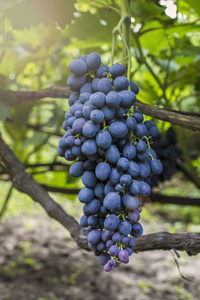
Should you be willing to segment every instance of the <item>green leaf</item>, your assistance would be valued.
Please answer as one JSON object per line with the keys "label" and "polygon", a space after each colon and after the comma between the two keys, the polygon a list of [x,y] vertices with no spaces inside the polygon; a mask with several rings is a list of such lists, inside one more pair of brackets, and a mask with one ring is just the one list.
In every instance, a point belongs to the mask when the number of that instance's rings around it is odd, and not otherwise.
{"label": "green leaf", "polygon": [[119,20],[119,16],[113,12],[103,9],[99,9],[97,14],[92,14],[88,12],[86,13],[82,13],[81,16],[76,18],[73,23],[67,30],[66,35],[76,40],[72,43],[81,48],[97,47],[103,44],[107,43],[111,44],[112,38],[112,30],[117,24]]}
{"label": "green leaf", "polygon": [[188,56],[198,56],[200,55],[200,51],[199,47],[196,47],[191,44],[187,44],[189,45],[184,45],[184,47],[180,48],[177,53],[178,54],[179,54],[183,55],[187,57]]}
{"label": "green leaf", "polygon": [[12,113],[11,108],[9,105],[9,104],[1,102],[0,103],[0,120],[1,120],[5,121],[7,117],[8,118],[11,117]]}
{"label": "green leaf", "polygon": [[74,9],[75,0],[66,1],[66,0],[25,0],[21,2],[14,5],[7,10],[7,15],[11,20],[14,29],[19,30],[26,28],[30,28],[31,26],[35,26],[41,23],[48,24],[57,22],[58,25],[64,28],[66,24],[69,24],[74,16],[75,8]]}
{"label": "green leaf", "polygon": [[48,136],[48,134],[40,132],[34,132],[33,136],[30,138],[24,140],[22,144],[22,147],[25,148],[29,145],[33,145],[35,146],[40,145],[44,142],[45,142]]}
{"label": "green leaf", "polygon": [[165,9],[164,7],[161,7],[157,5],[152,1],[146,0],[132,0],[130,4],[131,11],[131,15],[135,18],[139,18],[142,22],[142,20],[145,21],[150,19],[159,18],[161,17],[162,13],[164,13]]}
{"label": "green leaf", "polygon": [[197,0],[179,0],[178,3],[178,10],[184,12],[186,12],[188,15],[188,10],[191,10],[193,8],[197,14],[200,14],[200,8],[199,1]]}
{"label": "green leaf", "polygon": [[[140,37],[141,47],[147,49],[149,53],[154,54],[156,54],[164,48],[165,49],[169,48],[169,46],[167,38],[164,30],[163,29],[161,30],[150,31]],[[143,50],[144,52],[144,49]]]}

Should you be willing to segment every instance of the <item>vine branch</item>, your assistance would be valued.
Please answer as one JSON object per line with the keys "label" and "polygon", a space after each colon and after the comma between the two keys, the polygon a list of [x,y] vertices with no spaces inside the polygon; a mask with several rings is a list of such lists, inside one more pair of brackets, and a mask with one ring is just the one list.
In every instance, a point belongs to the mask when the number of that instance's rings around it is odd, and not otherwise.
{"label": "vine branch", "polygon": [[[154,118],[165,121],[169,122],[172,124],[191,130],[195,130],[200,131],[200,114],[196,113],[192,113],[180,111],[165,109],[146,104],[138,100],[137,99],[136,105],[143,113]],[[15,94],[16,100],[12,104],[13,106],[24,102],[36,100],[47,97],[52,98],[68,98],[71,92],[68,87],[58,86],[54,86],[47,89],[36,91],[13,91],[14,96]]]}

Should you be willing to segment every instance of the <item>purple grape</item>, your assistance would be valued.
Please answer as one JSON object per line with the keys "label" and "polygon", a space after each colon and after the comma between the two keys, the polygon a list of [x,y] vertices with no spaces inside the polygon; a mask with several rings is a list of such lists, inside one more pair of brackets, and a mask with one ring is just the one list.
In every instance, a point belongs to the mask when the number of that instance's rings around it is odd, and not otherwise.
{"label": "purple grape", "polygon": [[127,78],[122,76],[119,76],[115,78],[113,84],[115,88],[119,91],[126,90],[129,86],[129,82]]}
{"label": "purple grape", "polygon": [[118,257],[120,261],[124,263],[128,263],[129,261],[129,255],[127,251],[125,250],[120,250],[118,254]]}
{"label": "purple grape", "polygon": [[88,243],[89,242],[93,244],[98,244],[101,240],[101,231],[95,229],[95,230],[90,231],[87,236]]}
{"label": "purple grape", "polygon": [[130,234],[132,230],[132,226],[130,222],[128,220],[124,220],[120,222],[118,226],[118,227],[120,234],[125,235],[126,235]]}
{"label": "purple grape", "polygon": [[119,105],[121,101],[121,97],[120,97],[119,93],[115,92],[116,91],[113,91],[109,92],[106,96],[106,104],[111,107],[118,107],[118,105]]}
{"label": "purple grape", "polygon": [[110,255],[108,253],[104,252],[100,254],[99,257],[99,261],[101,265],[105,265],[110,259]]}
{"label": "purple grape", "polygon": [[[110,193],[106,195],[103,201],[103,206],[107,209],[112,210],[110,209],[114,209],[120,206],[121,202],[121,196],[114,192],[110,192]],[[112,228],[111,230],[113,230]]]}
{"label": "purple grape", "polygon": [[111,145],[107,150],[106,149],[105,156],[107,160],[110,164],[115,164],[120,158],[120,153],[118,149],[115,145]]}
{"label": "purple grape", "polygon": [[117,138],[121,138],[127,135],[128,131],[128,129],[126,125],[124,123],[120,122],[116,122],[112,123],[109,127],[109,131],[112,137]]}
{"label": "purple grape", "polygon": [[116,215],[112,214],[106,218],[104,222],[104,227],[108,230],[114,230],[118,227],[119,223],[119,219]]}
{"label": "purple grape", "polygon": [[96,166],[95,171],[96,176],[100,181],[104,181],[109,177],[111,170],[110,165],[108,163],[104,162],[101,162]]}
{"label": "purple grape", "polygon": [[93,70],[97,70],[101,64],[101,58],[99,54],[95,52],[90,54],[89,54],[86,59],[86,62],[88,69]]}
{"label": "purple grape", "polygon": [[68,69],[69,67],[70,72],[74,73],[76,75],[85,75],[87,71],[87,66],[85,62],[83,60],[79,59],[76,59],[72,60],[69,64]]}
{"label": "purple grape", "polygon": [[119,252],[119,247],[116,245],[112,245],[109,249],[109,254],[112,256],[117,256]]}
{"label": "purple grape", "polygon": [[100,79],[97,86],[100,93],[101,92],[105,94],[108,94],[111,90],[111,83],[109,79],[107,78],[104,78]]}
{"label": "purple grape", "polygon": [[107,263],[104,265],[104,269],[107,273],[108,272],[112,271],[113,267],[114,266],[112,266]]}

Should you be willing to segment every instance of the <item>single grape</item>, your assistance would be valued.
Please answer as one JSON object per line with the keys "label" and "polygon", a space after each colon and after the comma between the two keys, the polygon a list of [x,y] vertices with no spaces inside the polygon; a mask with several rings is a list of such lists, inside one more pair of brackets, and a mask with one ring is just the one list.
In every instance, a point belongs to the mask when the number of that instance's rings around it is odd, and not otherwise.
{"label": "single grape", "polygon": [[137,112],[133,114],[133,118],[139,123],[143,122],[144,118],[143,115]]}
{"label": "single grape", "polygon": [[87,100],[88,101],[91,95],[91,93],[87,92],[82,92],[79,97],[79,99],[80,103],[84,104]]}
{"label": "single grape", "polygon": [[82,134],[82,132],[83,128],[86,123],[87,122],[85,118],[77,118],[79,119],[75,119],[72,125],[72,128],[75,134]]}
{"label": "single grape", "polygon": [[104,119],[104,115],[102,111],[97,109],[96,109],[92,111],[90,115],[90,119],[95,123],[102,123]]}
{"label": "single grape", "polygon": [[108,120],[112,120],[114,118],[116,111],[115,107],[111,107],[107,105],[103,105],[105,106],[101,107],[101,111],[103,112],[104,116],[105,119]]}
{"label": "single grape", "polygon": [[120,153],[118,149],[115,145],[112,145],[106,150],[105,155],[105,156],[107,160],[110,164],[114,164],[118,161],[120,157]]}
{"label": "single grape", "polygon": [[103,205],[105,208],[110,210],[113,209],[117,208],[121,203],[121,199],[120,195],[114,192],[110,192],[110,193],[106,195],[103,201]]}
{"label": "single grape", "polygon": [[140,170],[138,164],[136,162],[132,161],[130,161],[130,164],[128,170],[127,168],[127,173],[131,175],[133,177],[131,178],[136,178],[139,174]]}
{"label": "single grape", "polygon": [[107,149],[111,146],[112,140],[112,138],[109,132],[105,130],[100,130],[96,136],[96,143],[99,148],[103,149]]}
{"label": "single grape", "polygon": [[119,170],[124,171],[128,170],[130,166],[130,163],[127,158],[123,157],[121,157],[117,162],[117,166]]}
{"label": "single grape", "polygon": [[116,184],[120,182],[120,177],[124,174],[116,168],[113,168],[111,171],[109,179],[112,184]]}
{"label": "single grape", "polygon": [[127,78],[122,76],[119,76],[115,78],[113,84],[116,89],[116,90],[120,91],[125,90],[129,87],[129,80]]}
{"label": "single grape", "polygon": [[94,194],[97,198],[101,199],[103,198],[105,194],[104,193],[104,189],[105,185],[102,183],[97,183],[94,188]]}
{"label": "single grape", "polygon": [[120,183],[125,186],[129,186],[130,185],[132,181],[132,177],[128,174],[123,174],[125,175],[122,175],[120,179]]}
{"label": "single grape", "polygon": [[130,234],[132,230],[132,226],[130,222],[128,220],[124,220],[120,222],[118,226],[118,231],[119,229],[120,234],[125,235],[126,235]]}
{"label": "single grape", "polygon": [[119,94],[120,93],[118,93],[114,91],[110,91],[106,96],[106,104],[111,107],[116,107],[120,104],[121,100],[121,98]]}
{"label": "single grape", "polygon": [[97,199],[94,199],[83,206],[85,206],[85,212],[89,214],[97,214],[95,213],[99,212],[99,210],[101,206],[101,202]]}
{"label": "single grape", "polygon": [[[96,226],[98,223],[98,218],[94,215],[90,215],[87,219],[87,221],[88,225],[92,226]],[[98,247],[97,248],[99,251]]]}
{"label": "single grape", "polygon": [[112,239],[115,243],[119,243],[121,241],[122,237],[120,233],[116,232],[115,232],[112,237]]}
{"label": "single grape", "polygon": [[87,236],[88,243],[89,242],[93,244],[98,244],[101,240],[101,231],[99,230],[95,230],[97,229],[90,231]]}
{"label": "single grape", "polygon": [[[123,90],[119,92],[119,94],[121,98],[121,102],[120,104],[122,107],[129,108],[135,104],[136,100],[136,95],[131,91],[127,90]],[[117,80],[117,79],[118,78],[114,79]]]}
{"label": "single grape", "polygon": [[144,182],[145,181],[140,181],[140,194],[145,196],[149,196],[151,193],[151,188],[148,183]]}
{"label": "single grape", "polygon": [[95,52],[94,52],[90,54],[89,54],[86,59],[86,62],[88,69],[92,70],[96,70],[100,67],[101,63],[101,58],[99,54]]}
{"label": "single grape", "polygon": [[74,73],[76,75],[85,75],[87,71],[87,66],[85,62],[83,60],[79,59],[76,59],[72,60],[69,64],[68,69],[69,67],[70,72]]}
{"label": "single grape", "polygon": [[79,201],[83,203],[87,203],[91,201],[93,199],[94,195],[94,193],[92,189],[85,187],[83,188],[79,191],[78,197]]}
{"label": "single grape", "polygon": [[67,85],[68,85],[70,90],[75,91],[79,91],[79,90],[81,87],[86,81],[86,77],[84,76],[78,76],[72,73],[68,78],[67,81]]}
{"label": "single grape", "polygon": [[119,252],[119,247],[116,245],[112,245],[109,249],[109,254],[112,256],[117,256]]}
{"label": "single grape", "polygon": [[127,251],[125,250],[120,250],[118,254],[118,257],[120,261],[124,263],[128,263],[129,261],[129,255]]}
{"label": "single grape", "polygon": [[109,71],[113,78],[115,78],[119,76],[123,76],[126,72],[126,69],[124,65],[117,63],[113,65],[112,65],[109,70]]}
{"label": "single grape", "polygon": [[149,164],[150,164],[150,168],[153,173],[155,174],[159,174],[163,171],[163,167],[161,162],[157,159],[152,159],[154,160],[151,160]]}
{"label": "single grape", "polygon": [[131,91],[135,93],[137,95],[139,92],[139,87],[132,81],[130,81],[130,83]]}
{"label": "single grape", "polygon": [[110,165],[108,163],[104,162],[101,162],[96,166],[95,171],[96,176],[99,180],[104,181],[109,177],[111,170]]}
{"label": "single grape", "polygon": [[88,225],[87,219],[88,219],[86,215],[83,215],[80,220],[80,225],[83,227],[87,227]]}
{"label": "single grape", "polygon": [[[106,250],[106,246],[105,242],[101,241],[101,242],[97,244],[97,250],[100,252],[102,252]],[[90,217],[89,216],[89,218],[90,218]]]}
{"label": "single grape", "polygon": [[82,176],[82,181],[85,186],[89,188],[94,188],[95,184],[96,186],[97,180],[97,179],[94,172],[90,171],[85,171]]}
{"label": "single grape", "polygon": [[97,87],[99,92],[101,92],[105,94],[108,94],[111,90],[111,83],[109,79],[107,78],[103,78],[99,80]]}
{"label": "single grape", "polygon": [[79,92],[72,92],[69,97],[68,99],[68,103],[70,107],[71,106],[78,100],[79,96]]}
{"label": "single grape", "polygon": [[99,78],[95,78],[92,80],[92,84],[90,85],[92,85],[92,89],[94,92],[98,92],[98,83],[100,79]]}
{"label": "single grape", "polygon": [[89,139],[85,141],[82,145],[81,149],[83,154],[86,155],[92,155],[96,153],[97,151],[97,146],[95,140],[91,139]]}
{"label": "single grape", "polygon": [[109,127],[109,131],[112,137],[117,138],[121,138],[127,135],[128,131],[128,129],[126,125],[124,123],[120,122],[116,122],[112,123]]}
{"label": "single grape", "polygon": [[106,218],[104,222],[104,227],[108,230],[114,230],[118,227],[119,223],[119,218],[114,214],[112,214]]}
{"label": "single grape", "polygon": [[136,155],[136,148],[133,144],[129,143],[127,143],[124,148],[122,153],[124,157],[125,157],[129,160],[132,160]]}
{"label": "single grape", "polygon": [[140,213],[136,210],[134,211],[129,211],[128,214],[129,219],[133,222],[138,222],[140,219]]}
{"label": "single grape", "polygon": [[137,195],[142,194],[141,189],[141,181],[133,180],[129,187],[129,191],[131,195]]}
{"label": "single grape", "polygon": [[100,92],[95,92],[97,93],[93,93],[90,97],[90,104],[91,104],[96,107],[99,108],[100,108],[104,105],[106,101],[106,97],[104,93]]}
{"label": "single grape", "polygon": [[113,184],[109,181],[105,186],[104,191],[105,195],[109,194],[111,192],[115,192],[115,188]]}
{"label": "single grape", "polygon": [[113,267],[114,266],[110,266],[107,262],[104,266],[104,270],[107,272],[108,272],[112,271]]}

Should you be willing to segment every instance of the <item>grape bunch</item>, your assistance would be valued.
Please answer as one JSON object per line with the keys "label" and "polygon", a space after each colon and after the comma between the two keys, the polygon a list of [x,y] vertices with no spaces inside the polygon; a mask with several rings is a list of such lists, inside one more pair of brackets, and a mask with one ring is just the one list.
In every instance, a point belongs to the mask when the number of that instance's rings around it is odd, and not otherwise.
{"label": "grape bunch", "polygon": [[152,175],[151,182],[150,181],[151,188],[158,185],[160,182],[164,182],[165,180],[169,180],[175,172],[178,167],[177,160],[179,158],[181,158],[182,150],[178,147],[177,142],[177,138],[175,133],[172,127],[171,127],[166,131],[165,135],[161,135],[159,134],[155,139],[153,144],[152,145],[152,149],[156,152],[157,156],[162,163],[163,167],[163,170],[161,174],[157,175]]}
{"label": "grape bunch", "polygon": [[84,204],[83,209],[83,215],[80,220],[80,225],[87,228],[88,247],[93,250],[95,255],[99,257],[100,264],[104,265],[105,271],[109,272],[121,262],[127,264],[133,252],[133,248],[136,244],[136,237],[140,237],[143,233],[143,227],[139,222],[143,204],[142,197],[150,195],[151,189],[148,183],[152,174],[160,174],[162,170],[162,164],[156,157],[156,152],[150,148],[151,139],[159,135],[157,126],[151,121],[144,121],[143,113],[134,106],[139,88],[134,82],[128,80],[125,76],[126,69],[122,64],[116,63],[110,67],[101,64],[101,58],[98,52],[83,56],[70,62],[69,69],[72,73],[67,80],[67,84],[72,92],[68,100],[70,108],[66,113],[63,128],[66,132],[60,140],[57,152],[59,156],[64,157],[69,161],[74,161],[70,168],[70,174],[75,177],[82,177],[82,181],[85,187],[81,189],[78,195],[79,201]]}

